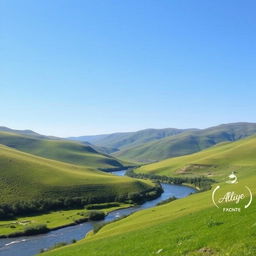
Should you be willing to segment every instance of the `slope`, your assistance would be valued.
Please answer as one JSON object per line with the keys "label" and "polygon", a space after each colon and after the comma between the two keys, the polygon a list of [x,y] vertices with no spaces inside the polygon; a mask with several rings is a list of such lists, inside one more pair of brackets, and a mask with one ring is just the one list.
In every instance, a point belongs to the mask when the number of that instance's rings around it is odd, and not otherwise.
{"label": "slope", "polygon": [[94,199],[100,201],[104,201],[108,199],[113,199],[117,196],[121,196],[133,191],[139,192],[152,188],[152,183],[148,182],[143,182],[125,177],[119,177],[87,167],[79,166],[40,157],[26,153],[1,145],[0,146],[0,191],[1,189],[0,200],[1,204],[5,203],[10,204],[22,200],[27,201],[31,200],[48,199],[56,200],[60,198],[70,197],[68,198],[81,197],[89,200]]}
{"label": "slope", "polygon": [[83,165],[88,167],[108,169],[116,168],[118,169],[123,168],[123,164],[119,161],[113,157],[98,152],[90,146],[81,144],[81,143],[63,140],[44,139],[18,134],[7,132],[0,132],[0,144],[1,144],[29,153],[39,156],[74,164]]}
{"label": "slope", "polygon": [[127,149],[122,150],[118,152],[114,153],[114,156],[127,160],[131,159],[134,161],[148,162],[152,162],[162,160],[167,158],[185,155],[197,152],[207,148],[224,141],[233,141],[252,135],[256,133],[256,123],[233,123],[231,124],[226,124],[201,130],[191,131],[185,132],[177,135],[171,136],[148,143]]}
{"label": "slope", "polygon": [[[200,152],[185,156],[167,159],[159,162],[143,166],[137,169],[136,172],[148,173],[171,176],[206,176],[216,180],[220,180],[233,170],[239,172],[240,176],[249,175],[253,175],[246,169],[249,169],[256,164],[255,160],[256,152],[256,135],[234,142],[225,142]],[[240,170],[246,170],[243,172]]]}

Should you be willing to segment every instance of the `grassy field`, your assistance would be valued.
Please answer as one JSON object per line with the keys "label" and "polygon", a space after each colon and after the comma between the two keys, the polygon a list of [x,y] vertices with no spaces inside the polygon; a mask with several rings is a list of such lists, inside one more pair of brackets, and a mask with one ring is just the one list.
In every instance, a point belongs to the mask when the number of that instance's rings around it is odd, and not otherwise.
{"label": "grassy field", "polygon": [[228,141],[233,141],[252,135],[256,133],[256,124],[252,123],[236,123],[232,124],[227,124],[209,128],[201,130],[186,131],[176,135],[170,136],[160,139],[128,148],[125,148],[120,151],[113,154],[115,156],[122,159],[132,159],[133,161],[152,162],[174,157],[190,154],[197,152],[210,147],[221,142]]}
{"label": "grassy field", "polygon": [[67,141],[63,140],[43,139],[40,138],[7,132],[0,132],[0,144],[2,144],[12,148],[39,156],[51,159],[65,162],[78,165],[82,165],[87,167],[98,168],[122,168],[125,164],[129,165],[129,163],[122,162],[109,155],[102,154],[98,152],[88,145],[84,145],[78,142]]}
{"label": "grassy field", "polygon": [[[176,200],[170,203],[135,213],[128,217],[117,222],[112,223],[105,226],[96,234],[91,234],[86,238],[73,245],[66,246],[44,254],[46,256],[76,256],[80,255],[101,256],[108,256],[112,255],[119,256],[146,256],[150,255],[175,256],[246,256],[256,256],[256,223],[255,214],[256,210],[255,197],[256,190],[255,186],[256,182],[256,138],[254,137],[235,142],[219,145],[203,152],[189,156],[172,159],[161,162],[158,172],[167,175],[177,174],[176,171],[183,166],[192,163],[218,166],[213,170],[211,170],[213,177],[220,181],[213,186],[220,185],[224,192],[230,191],[231,187],[236,191],[243,192],[246,185],[251,188],[253,195],[253,201],[250,207],[246,209],[241,208],[241,212],[224,212],[213,205],[212,200],[212,191],[208,191],[191,195],[183,199]],[[224,182],[224,178],[229,174],[231,170],[236,170],[239,181],[237,184],[231,185]],[[189,171],[191,176],[194,170],[196,175],[205,173],[205,170],[195,168]],[[156,166],[149,165],[149,171],[154,170]],[[147,165],[139,170],[145,172]],[[240,202],[237,207],[243,206]],[[168,162],[171,166],[168,170]]]}
{"label": "grassy field", "polygon": [[126,194],[132,191],[137,192],[143,191],[153,187],[152,183],[147,181],[145,182],[126,177],[120,177],[91,168],[65,163],[36,156],[13,149],[6,146],[0,145],[0,173],[1,171],[0,186],[1,191],[0,198],[1,204],[5,203],[10,204],[22,200],[26,201],[34,199],[47,198],[57,199],[59,197],[77,197],[82,196],[88,198],[94,198],[103,199],[106,197],[114,197],[120,195]]}
{"label": "grassy field", "polygon": [[[34,225],[43,224],[47,225],[47,229],[53,229],[67,225],[73,224],[78,221],[82,218],[80,213],[85,214],[90,211],[83,209],[73,209],[71,210],[64,210],[56,211],[44,214],[36,215],[32,216],[20,217],[10,220],[0,221],[0,235],[9,235],[18,232],[23,232],[27,226]],[[112,207],[104,209],[100,209],[106,214],[112,211],[122,208],[130,207],[130,204],[120,204],[120,206]]]}

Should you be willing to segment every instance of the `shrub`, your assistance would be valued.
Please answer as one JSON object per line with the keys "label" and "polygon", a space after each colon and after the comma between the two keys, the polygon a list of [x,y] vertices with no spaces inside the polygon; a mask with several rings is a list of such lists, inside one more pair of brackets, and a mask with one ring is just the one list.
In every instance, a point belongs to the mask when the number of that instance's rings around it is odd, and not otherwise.
{"label": "shrub", "polygon": [[49,231],[49,230],[45,224],[38,224],[36,225],[29,225],[24,228],[24,235],[32,235],[45,233]]}
{"label": "shrub", "polygon": [[92,221],[101,220],[105,218],[105,213],[101,211],[90,211],[89,210],[88,215],[89,220],[94,220]]}
{"label": "shrub", "polygon": [[114,202],[112,203],[95,204],[91,204],[84,207],[88,210],[100,209],[104,209],[113,207],[117,207],[120,206],[120,203],[116,202]]}
{"label": "shrub", "polygon": [[142,194],[135,192],[132,192],[128,193],[128,200],[130,200],[134,202],[140,202],[141,201],[143,197]]}

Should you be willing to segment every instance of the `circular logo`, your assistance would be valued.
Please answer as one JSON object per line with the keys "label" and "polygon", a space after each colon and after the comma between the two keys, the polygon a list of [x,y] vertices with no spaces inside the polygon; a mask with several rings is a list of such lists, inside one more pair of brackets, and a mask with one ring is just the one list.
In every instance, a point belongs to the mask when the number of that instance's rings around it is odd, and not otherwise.
{"label": "circular logo", "polygon": [[223,212],[241,212],[241,208],[247,209],[251,204],[252,202],[252,193],[249,187],[248,186],[240,187],[239,186],[239,190],[233,185],[238,183],[238,179],[234,172],[233,172],[228,176],[229,180],[225,182],[233,186],[230,186],[230,191],[227,191],[227,189],[222,189],[220,185],[216,186],[212,193],[212,201],[214,205],[218,208],[222,208]]}

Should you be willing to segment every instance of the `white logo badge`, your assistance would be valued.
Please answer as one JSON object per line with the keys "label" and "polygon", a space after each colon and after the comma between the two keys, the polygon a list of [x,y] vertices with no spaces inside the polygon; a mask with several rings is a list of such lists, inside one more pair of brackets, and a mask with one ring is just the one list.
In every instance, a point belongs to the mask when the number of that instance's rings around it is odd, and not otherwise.
{"label": "white logo badge", "polygon": [[[221,208],[221,205],[224,205],[222,208],[223,212],[241,212],[241,208],[241,204],[244,206],[242,208],[246,209],[247,208],[251,205],[252,201],[252,193],[249,187],[245,185],[244,193],[239,193],[235,192],[235,187],[232,186],[233,191],[226,192],[226,193],[216,200],[216,193],[217,191],[221,192],[221,188],[219,184],[213,191],[212,194],[212,199],[213,203],[217,208]],[[234,172],[233,172],[228,176],[229,180],[225,182],[232,185],[233,185],[238,183],[238,179]],[[230,207],[230,205],[232,205],[237,206],[237,207]],[[225,207],[225,204],[229,204],[227,208],[227,206]],[[239,202],[240,203],[239,207],[238,206]],[[244,204],[243,205],[242,202],[244,202]]]}

